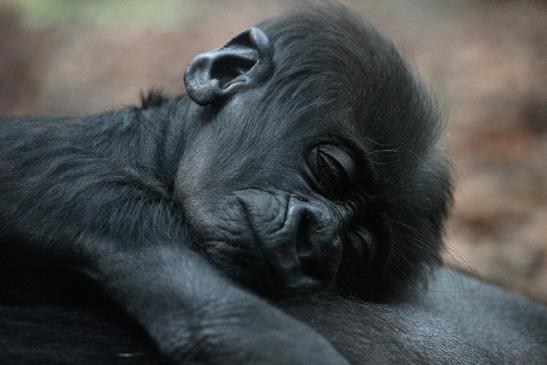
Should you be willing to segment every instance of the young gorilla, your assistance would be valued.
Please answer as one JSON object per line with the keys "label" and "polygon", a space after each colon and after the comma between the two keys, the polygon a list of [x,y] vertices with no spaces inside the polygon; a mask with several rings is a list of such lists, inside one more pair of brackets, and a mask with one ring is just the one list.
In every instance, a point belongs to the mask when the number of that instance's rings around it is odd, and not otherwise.
{"label": "young gorilla", "polygon": [[[152,94],[140,109],[131,107],[81,118],[6,117],[0,121],[0,244],[3,280],[0,298],[4,304],[21,303],[22,282],[40,265],[51,271],[71,270],[83,274],[135,319],[167,359],[174,362],[227,363],[347,364],[346,360],[318,333],[235,284],[239,283],[269,297],[291,296],[328,289],[340,295],[358,295],[372,301],[393,299],[429,265],[438,261],[442,225],[450,195],[449,180],[444,161],[436,146],[440,123],[431,102],[392,45],[364,21],[336,4],[320,8],[295,12],[244,31],[222,47],[195,57],[184,75],[188,95],[170,99]],[[56,281],[32,277],[30,282],[47,294],[70,282],[59,273]],[[65,299],[82,300],[82,294],[72,289],[62,294]]]}

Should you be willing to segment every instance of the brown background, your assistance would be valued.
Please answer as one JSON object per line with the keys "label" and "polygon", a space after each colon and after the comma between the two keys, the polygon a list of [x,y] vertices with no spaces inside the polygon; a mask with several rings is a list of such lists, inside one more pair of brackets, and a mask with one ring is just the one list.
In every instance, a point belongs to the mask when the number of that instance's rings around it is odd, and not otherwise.
{"label": "brown background", "polygon": [[[539,1],[472,1],[393,0],[389,1],[345,1],[349,6],[365,14],[382,31],[391,37],[429,85],[445,111],[448,122],[444,144],[455,162],[457,171],[456,205],[447,229],[446,261],[547,304],[547,5]],[[215,47],[240,30],[287,7],[291,2],[279,0],[259,1],[182,0],[144,1],[0,0],[0,114],[84,114],[136,102],[139,92],[150,87],[160,87],[169,94],[182,93],[183,87],[180,79],[186,63],[197,52]]]}

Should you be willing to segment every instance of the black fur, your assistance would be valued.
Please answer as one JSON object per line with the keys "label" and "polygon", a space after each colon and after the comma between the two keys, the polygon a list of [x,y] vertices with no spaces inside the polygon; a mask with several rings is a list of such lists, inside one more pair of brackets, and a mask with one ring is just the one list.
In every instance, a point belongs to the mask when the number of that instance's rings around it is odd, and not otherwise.
{"label": "black fur", "polygon": [[168,101],[168,98],[162,94],[161,90],[153,88],[149,90],[145,93],[141,93],[140,100],[141,109],[147,109],[159,106]]}
{"label": "black fur", "polygon": [[[165,99],[157,90],[142,98],[142,107],[128,107],[84,117],[9,117],[0,119],[0,348],[6,363],[152,363],[158,360],[179,363],[220,364],[327,364],[406,362],[421,363],[495,361],[503,358],[489,347],[492,340],[507,349],[499,334],[505,331],[527,351],[516,351],[511,359],[537,360],[543,355],[537,327],[521,337],[525,327],[504,326],[505,320],[516,326],[512,316],[500,317],[509,309],[529,323],[545,324],[544,309],[504,294],[485,297],[478,317],[453,307],[444,295],[432,301],[436,290],[421,294],[422,274],[440,263],[442,227],[450,201],[450,179],[446,162],[436,143],[442,127],[432,101],[394,48],[365,21],[337,4],[301,9],[241,32],[224,46],[195,57],[184,74],[188,95]],[[457,325],[481,320],[495,328],[465,342],[475,332],[462,330]],[[438,314],[436,327],[429,324],[428,310]],[[461,346],[453,352],[446,347],[453,341]],[[280,297],[302,297],[286,303]],[[454,285],[440,286],[438,290],[452,290]],[[323,293],[318,299],[304,295]]]}
{"label": "black fur", "polygon": [[[278,304],[288,313],[311,326],[324,335],[354,364],[405,364],[412,365],[435,364],[509,364],[521,363],[542,365],[547,355],[547,310],[535,303],[516,297],[461,273],[443,269],[436,272],[427,292],[415,291],[415,296],[405,299],[403,303],[396,305],[373,304],[357,300],[326,296],[293,300]],[[4,364],[152,364],[163,363],[155,350],[137,330],[110,306],[65,306],[53,304],[27,307],[0,307],[0,352]],[[270,364],[282,364],[275,360]]]}

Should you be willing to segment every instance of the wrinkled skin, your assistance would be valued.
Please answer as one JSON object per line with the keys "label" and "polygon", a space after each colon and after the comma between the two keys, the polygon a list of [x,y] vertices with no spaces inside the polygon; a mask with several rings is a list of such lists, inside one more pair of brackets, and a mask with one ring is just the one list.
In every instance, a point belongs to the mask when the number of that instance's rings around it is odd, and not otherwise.
{"label": "wrinkled skin", "polygon": [[223,214],[205,214],[196,206],[197,217],[208,217],[206,222],[193,222],[201,233],[200,242],[208,256],[220,266],[240,269],[234,276],[252,286],[262,285],[261,289],[270,291],[274,288],[280,288],[284,294],[300,293],[319,289],[331,281],[341,260],[342,249],[341,236],[341,220],[336,220],[335,215],[326,204],[311,203],[286,192],[270,192],[254,189],[238,190],[212,210]]}
{"label": "wrinkled skin", "polygon": [[[0,264],[2,268],[0,304],[43,303],[42,292],[60,291],[64,300],[76,298],[79,283],[90,282],[135,320],[165,358],[174,363],[259,364],[347,364],[347,360],[316,331],[258,297],[293,297],[328,289],[339,295],[392,301],[430,265],[438,261],[442,227],[450,197],[450,182],[443,157],[435,147],[440,126],[432,104],[395,49],[368,24],[337,4],[293,13],[245,30],[222,47],[196,56],[184,74],[187,95],[168,99],[156,94],[149,95],[141,108],[130,107],[80,118],[9,117],[0,120]],[[22,279],[39,268],[61,273],[52,280],[36,272],[28,282]]]}

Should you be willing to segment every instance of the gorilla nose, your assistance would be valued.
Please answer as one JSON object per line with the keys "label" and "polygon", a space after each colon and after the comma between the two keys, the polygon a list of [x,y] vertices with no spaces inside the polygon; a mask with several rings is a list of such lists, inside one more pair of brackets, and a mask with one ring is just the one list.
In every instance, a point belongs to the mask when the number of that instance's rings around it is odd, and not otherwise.
{"label": "gorilla nose", "polygon": [[289,283],[289,287],[300,286],[308,281],[318,287],[325,287],[331,282],[335,275],[341,258],[342,250],[342,245],[336,231],[332,216],[325,208],[321,208],[310,203],[293,199],[288,208],[286,224],[287,230],[287,238],[294,246],[299,264],[300,274],[312,280],[298,280],[294,283]]}
{"label": "gorilla nose", "polygon": [[305,201],[285,193],[282,199],[278,194],[248,191],[243,194],[236,195],[247,217],[257,243],[277,278],[275,282],[280,283],[281,291],[291,294],[309,293],[323,289],[331,283],[336,273],[342,257],[342,244],[333,215],[328,208],[319,203]]}

